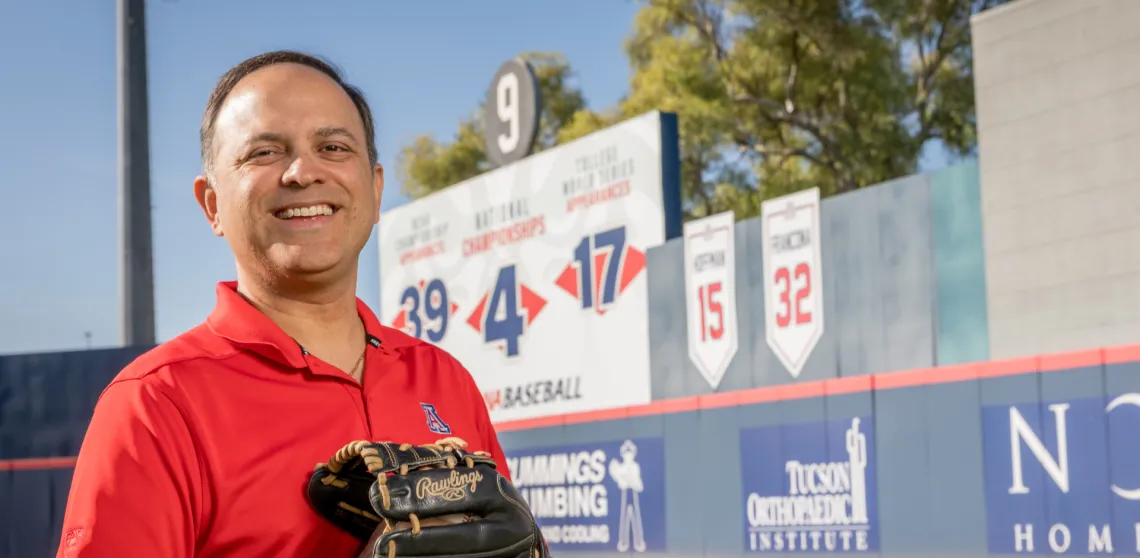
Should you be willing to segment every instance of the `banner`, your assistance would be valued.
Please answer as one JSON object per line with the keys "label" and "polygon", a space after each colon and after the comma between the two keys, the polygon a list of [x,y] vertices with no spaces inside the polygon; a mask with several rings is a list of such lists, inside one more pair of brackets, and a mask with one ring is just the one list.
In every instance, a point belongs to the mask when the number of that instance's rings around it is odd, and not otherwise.
{"label": "banner", "polygon": [[826,421],[745,429],[740,433],[742,486],[746,496],[744,500],[745,552],[754,553],[839,553],[854,552],[877,553],[879,546],[877,482],[873,417],[866,416]]}
{"label": "banner", "polygon": [[1140,426],[1140,393],[1128,393],[1116,396],[983,407],[983,453],[989,552],[997,554],[1089,554],[1140,555],[1140,442],[1136,441]]}
{"label": "banner", "polygon": [[664,447],[662,438],[637,438],[587,444],[507,451],[507,462],[514,484],[528,503],[553,553],[560,551],[660,552],[665,550],[665,516]]}
{"label": "banner", "polygon": [[824,314],[820,222],[820,192],[816,187],[762,202],[762,224],[765,307],[766,342],[793,378],[798,377],[824,331]]}
{"label": "banner", "polygon": [[738,334],[736,310],[735,223],[734,213],[730,211],[684,223],[684,264],[689,358],[713,389],[717,388],[738,349]]}
{"label": "banner", "polygon": [[470,370],[484,394],[494,422],[647,403],[650,399],[646,250],[665,242],[667,230],[680,234],[675,117],[652,112],[489,172],[382,214],[379,229],[382,322],[444,348]]}

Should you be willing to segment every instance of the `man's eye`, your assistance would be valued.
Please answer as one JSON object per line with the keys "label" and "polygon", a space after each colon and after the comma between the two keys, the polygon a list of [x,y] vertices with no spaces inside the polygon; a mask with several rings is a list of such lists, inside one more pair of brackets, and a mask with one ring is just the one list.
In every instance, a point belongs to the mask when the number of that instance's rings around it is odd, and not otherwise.
{"label": "man's eye", "polygon": [[335,145],[329,145],[324,147],[326,148],[324,149],[328,150],[347,151],[347,149],[341,146]]}

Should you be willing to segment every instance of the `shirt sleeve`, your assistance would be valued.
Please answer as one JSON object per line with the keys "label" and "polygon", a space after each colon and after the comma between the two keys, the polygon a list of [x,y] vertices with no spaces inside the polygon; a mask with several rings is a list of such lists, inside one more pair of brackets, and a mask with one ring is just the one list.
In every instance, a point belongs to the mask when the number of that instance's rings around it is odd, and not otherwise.
{"label": "shirt sleeve", "polygon": [[480,441],[483,448],[490,453],[492,457],[498,465],[499,472],[510,481],[513,481],[507,462],[506,457],[498,438],[497,433],[492,422],[482,393],[468,370],[452,356],[448,355],[454,369],[463,384],[467,387],[468,397],[472,401],[475,426],[480,435]]}
{"label": "shirt sleeve", "polygon": [[201,471],[190,431],[180,411],[160,389],[143,378],[116,381],[104,391],[97,403],[78,455],[63,520],[63,529],[56,558],[106,558],[128,556],[160,556],[168,558],[191,558],[194,553],[201,489]]}
{"label": "shirt sleeve", "polygon": [[513,481],[506,457],[498,439],[497,433],[490,419],[488,411],[480,393],[477,393],[480,403],[477,407],[476,414],[477,428],[481,433],[484,446],[498,465],[499,472],[509,481]]}

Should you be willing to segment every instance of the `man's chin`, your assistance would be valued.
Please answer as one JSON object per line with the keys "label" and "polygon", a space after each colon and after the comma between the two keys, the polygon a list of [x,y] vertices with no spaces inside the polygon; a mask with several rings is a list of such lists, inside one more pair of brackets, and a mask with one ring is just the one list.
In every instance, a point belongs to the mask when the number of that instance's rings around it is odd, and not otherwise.
{"label": "man's chin", "polygon": [[279,255],[272,258],[274,271],[284,278],[307,279],[318,279],[324,277],[331,277],[342,271],[345,267],[343,260],[328,252],[321,254],[314,253]]}

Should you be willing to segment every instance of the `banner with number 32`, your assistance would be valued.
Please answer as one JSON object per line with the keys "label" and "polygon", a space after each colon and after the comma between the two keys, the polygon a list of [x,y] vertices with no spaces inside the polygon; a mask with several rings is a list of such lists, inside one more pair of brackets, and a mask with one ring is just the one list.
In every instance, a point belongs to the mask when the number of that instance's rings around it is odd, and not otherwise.
{"label": "banner with number 32", "polygon": [[818,188],[812,188],[762,202],[763,256],[765,303],[765,332],[768,345],[793,377],[798,377],[823,333],[823,293],[821,276],[820,215],[820,192]]}

